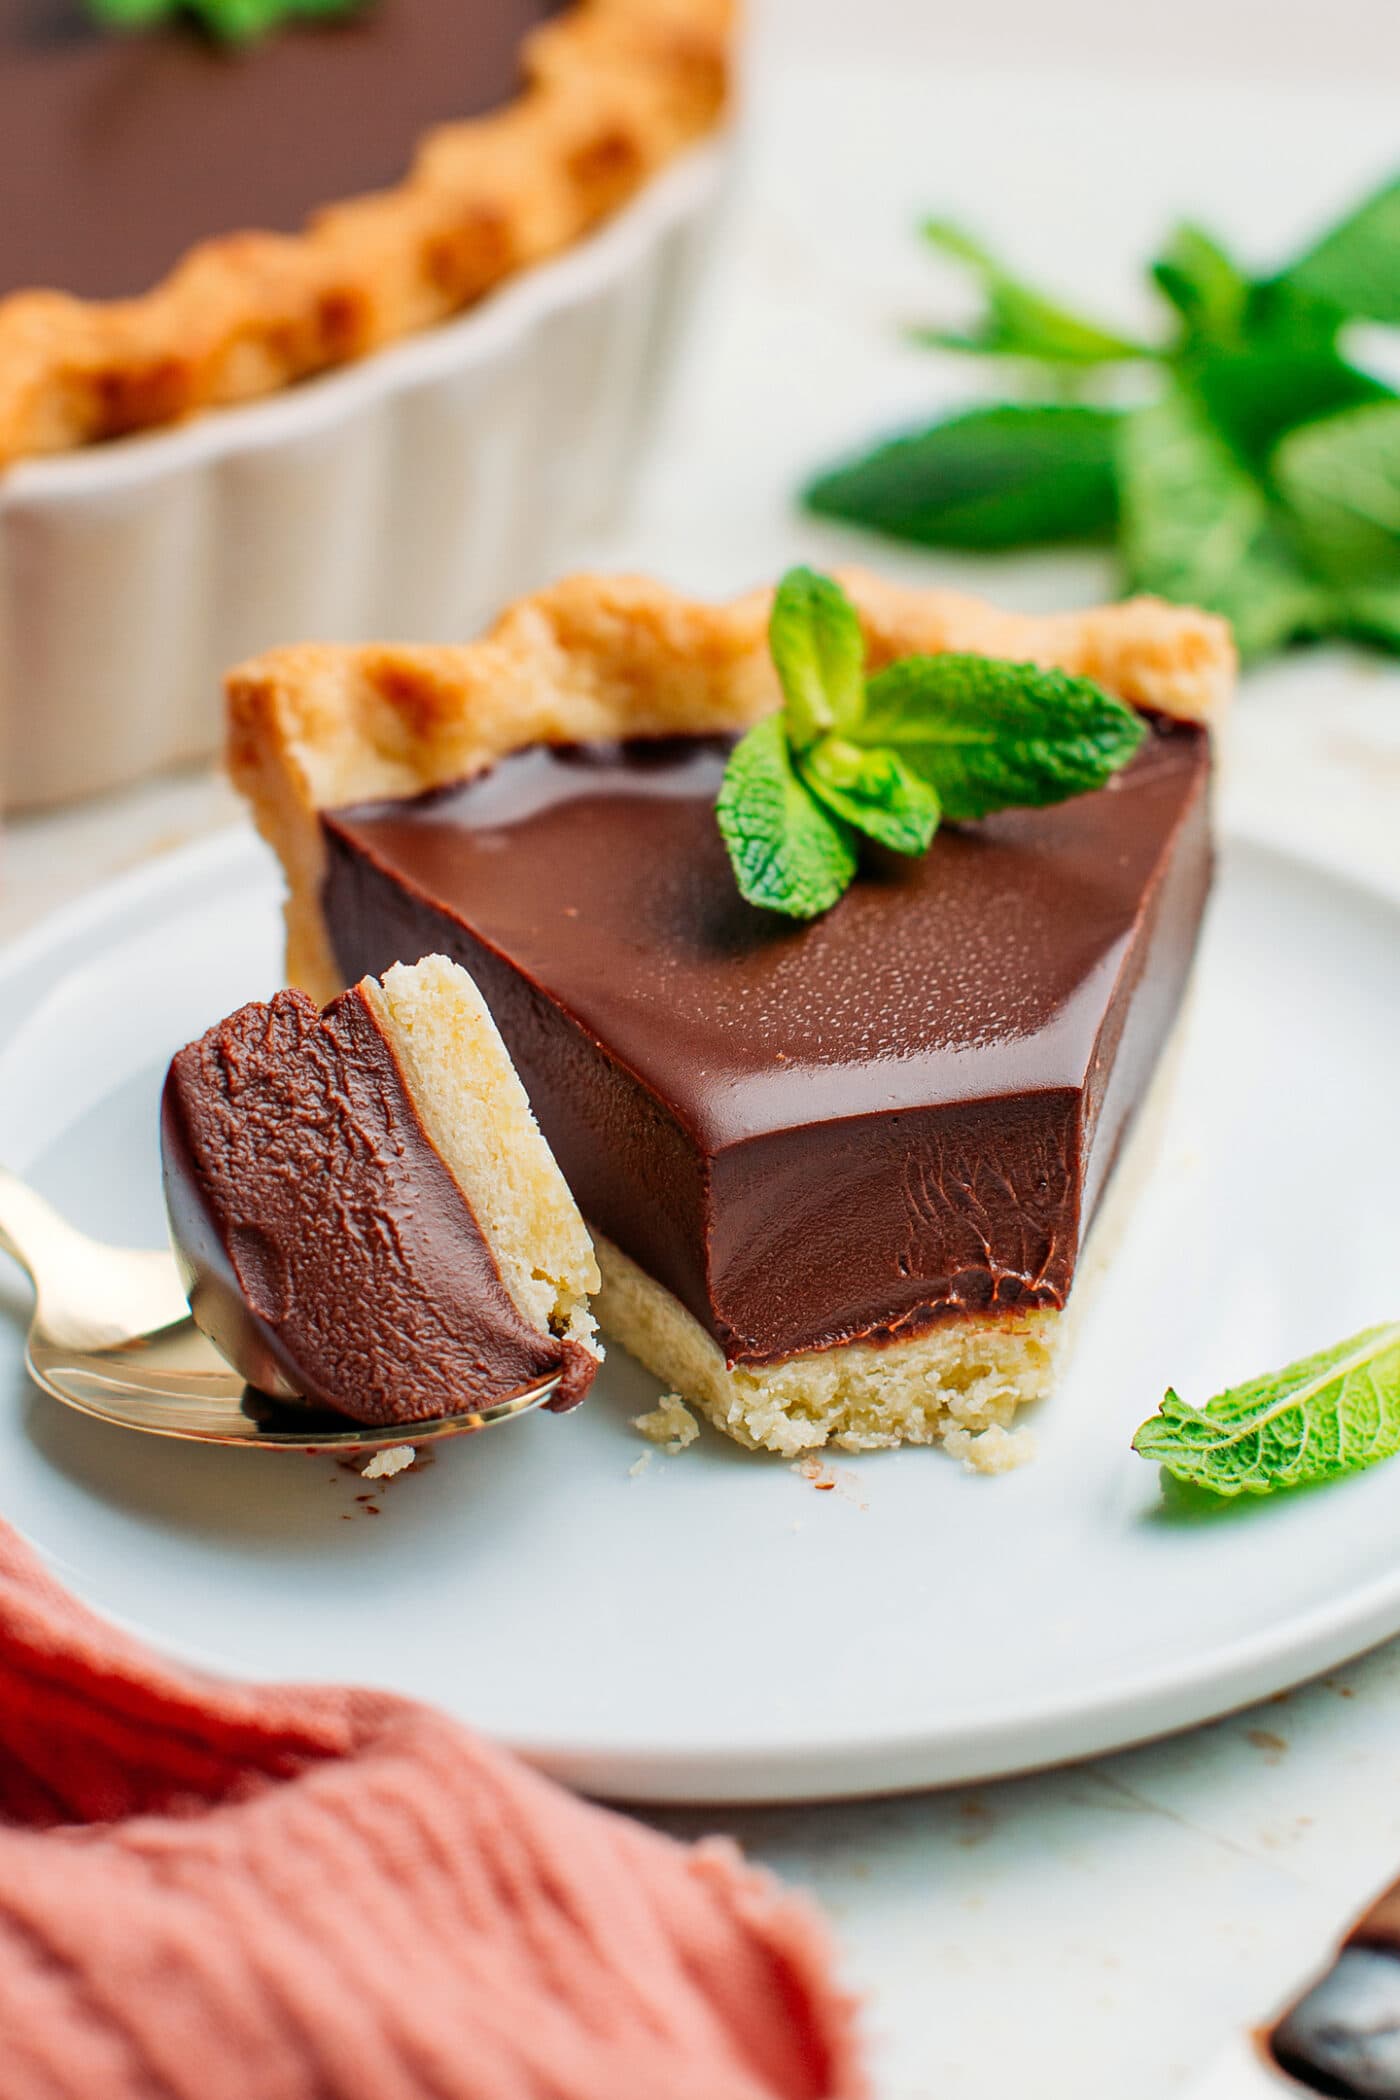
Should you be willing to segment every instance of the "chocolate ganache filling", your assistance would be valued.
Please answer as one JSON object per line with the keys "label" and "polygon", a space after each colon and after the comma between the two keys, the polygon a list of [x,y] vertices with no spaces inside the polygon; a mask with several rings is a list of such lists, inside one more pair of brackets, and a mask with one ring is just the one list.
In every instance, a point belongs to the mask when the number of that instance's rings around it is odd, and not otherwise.
{"label": "chocolate ganache filling", "polygon": [[579,1345],[532,1329],[509,1297],[482,1227],[423,1128],[394,1055],[358,988],[349,990],[321,1015],[304,993],[283,991],[268,1005],[248,1005],[176,1055],[165,1086],[161,1132],[165,1192],[172,1233],[200,1325],[255,1385],[297,1393],[367,1423],[412,1422],[469,1410],[561,1372],[556,1411],[580,1399],[596,1365]]}
{"label": "chocolate ganache filling", "polygon": [[821,920],[801,926],[749,907],[738,895],[713,812],[730,742],[702,737],[524,749],[468,783],[407,800],[324,813],[324,911],[338,963],[348,979],[442,949],[475,976],[528,1090],[539,1122],[586,1217],[692,1311],[733,1363],[915,1334],[948,1317],[1063,1306],[1083,1232],[1181,1001],[1210,879],[1209,738],[1201,728],[1158,719],[1131,765],[1103,790],[1046,810],[1012,810],[969,827],[944,827],[921,860],[872,854],[849,892]]}
{"label": "chocolate ganache filling", "polygon": [[519,86],[521,39],[565,0],[376,0],[346,17],[284,26],[247,48],[224,48],[186,18],[127,35],[98,25],[79,0],[0,0],[0,162],[5,200],[0,216],[0,295],[41,287],[98,299],[136,296],[156,284],[194,244],[243,229],[295,232],[317,208],[403,179],[421,136],[434,125],[486,112],[508,101]]}

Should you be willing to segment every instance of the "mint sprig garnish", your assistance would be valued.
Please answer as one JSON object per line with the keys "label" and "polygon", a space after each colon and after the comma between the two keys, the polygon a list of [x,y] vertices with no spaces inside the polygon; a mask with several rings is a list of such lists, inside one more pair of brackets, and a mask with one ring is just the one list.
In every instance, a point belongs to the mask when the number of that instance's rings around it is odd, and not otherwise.
{"label": "mint sprig garnish", "polygon": [[1282,529],[1260,485],[1193,398],[1175,388],[1159,403],[1123,420],[1119,450],[1120,548],[1127,585],[1182,602],[1209,606],[1231,621],[1242,656],[1257,657],[1306,632],[1322,632],[1332,614],[1329,594],[1307,570],[1294,539]]}
{"label": "mint sprig garnish", "polygon": [[[1033,398],[959,412],[890,439],[818,476],[803,493],[813,511],[908,541],[984,551],[1117,536],[1124,588],[1202,605],[1230,619],[1246,660],[1322,634],[1345,634],[1400,653],[1400,401],[1391,387],[1353,361],[1349,329],[1356,321],[1400,328],[1400,177],[1382,187],[1281,270],[1253,275],[1208,228],[1179,224],[1147,269],[1165,318],[1157,334],[1142,340],[1080,313],[1023,280],[962,229],[940,220],[923,226],[925,240],[973,275],[982,310],[970,328],[921,328],[915,338],[937,348],[999,361],[1025,378]],[[1103,396],[1105,376],[1126,365],[1138,368],[1142,405],[1121,408]]]}
{"label": "mint sprig garnish", "polygon": [[1394,178],[1360,204],[1282,274],[1284,283],[1344,315],[1390,325],[1400,325],[1400,279],[1396,273],[1396,257],[1400,250],[1400,177]]}
{"label": "mint sprig garnish", "polygon": [[810,508],[902,541],[986,552],[1067,541],[1086,541],[1109,537],[1117,519],[1116,453],[1121,417],[1106,409],[1080,404],[1010,404],[960,413],[924,429],[892,439],[821,477],[806,493]]}
{"label": "mint sprig garnish", "polygon": [[1320,574],[1329,577],[1337,590],[1400,584],[1400,402],[1359,407],[1291,432],[1275,454],[1275,475],[1296,519],[1302,545]]}
{"label": "mint sprig garnish", "polygon": [[972,821],[1005,807],[1046,807],[1101,786],[1135,754],[1146,732],[1141,716],[1092,682],[1055,669],[965,654],[903,658],[869,681],[863,734],[893,749],[936,794],[942,815],[951,821]]}
{"label": "mint sprig garnish", "polygon": [[856,872],[854,827],[826,809],[796,773],[782,715],[773,715],[748,732],[730,756],[717,804],[718,821],[742,895],[752,904],[803,919],[817,917],[837,901]]}
{"label": "mint sprig garnish", "polygon": [[799,762],[803,783],[828,810],[877,843],[904,855],[917,856],[926,850],[938,826],[942,811],[934,788],[919,778],[895,745],[864,746],[838,736],[827,736],[802,755]]}
{"label": "mint sprig garnish", "polygon": [[965,230],[946,219],[926,219],[921,229],[924,240],[938,252],[970,268],[980,282],[985,297],[985,314],[970,333],[923,328],[913,331],[916,340],[982,355],[1035,358],[1060,365],[1090,367],[1150,355],[1149,347],[1078,314],[1021,281]]}
{"label": "mint sprig garnish", "polygon": [[1166,1469],[1177,1480],[1220,1496],[1256,1495],[1334,1480],[1400,1453],[1400,1322],[1369,1329],[1325,1350],[1218,1395],[1196,1410],[1169,1389],[1159,1413],[1143,1424],[1132,1441],[1135,1452]]}
{"label": "mint sprig garnish", "polygon": [[142,30],[185,15],[197,21],[213,38],[228,44],[248,43],[283,24],[302,19],[334,17],[358,12],[367,0],[85,0],[90,13],[102,25],[124,31]]}
{"label": "mint sprig garnish", "polygon": [[717,818],[742,895],[755,906],[807,921],[836,903],[856,873],[861,838],[908,857],[924,853],[942,820],[969,821],[1010,806],[1044,806],[1099,787],[1138,750],[1146,726],[1132,710],[1090,682],[1055,670],[961,654],[905,657],[867,679],[863,633],[854,607],[839,583],[810,569],[794,568],[778,584],[770,617],[769,644],[783,696],[782,707],[746,734],[731,753],[717,805]]}

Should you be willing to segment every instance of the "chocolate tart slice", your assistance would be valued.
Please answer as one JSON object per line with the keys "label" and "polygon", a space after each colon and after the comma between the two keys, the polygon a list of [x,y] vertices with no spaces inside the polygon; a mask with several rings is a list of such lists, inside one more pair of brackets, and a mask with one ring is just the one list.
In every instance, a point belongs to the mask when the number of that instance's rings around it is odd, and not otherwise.
{"label": "chocolate tart slice", "polygon": [[460,311],[504,280],[576,242],[688,146],[718,126],[726,102],[733,0],[372,0],[340,17],[288,22],[246,48],[220,46],[180,15],[127,34],[99,25],[78,0],[0,0],[0,137],[10,178],[0,222],[0,469],[21,456],[64,450],[274,391]]}
{"label": "chocolate tart slice", "polygon": [[502,1399],[553,1377],[559,1382],[548,1405],[560,1412],[581,1400],[599,1361],[589,1299],[600,1281],[588,1236],[480,995],[463,970],[438,954],[345,990],[322,1011],[300,990],[243,1008],[175,1055],[164,1090],[160,1133],[170,1231],[197,1322],[252,1385],[282,1398],[304,1398],[367,1423],[408,1425]]}
{"label": "chocolate tart slice", "polygon": [[873,863],[825,917],[801,927],[752,909],[738,896],[715,825],[714,800],[732,738],[777,703],[762,594],[714,608],[640,581],[579,578],[515,607],[483,642],[459,649],[307,648],[265,656],[230,677],[230,765],[289,874],[289,975],[321,996],[357,973],[434,948],[457,956],[478,980],[561,1167],[598,1238],[602,1326],[738,1440],[780,1451],[938,1440],[992,1465],[1017,1406],[1046,1392],[1087,1229],[1144,1103],[1182,1001],[1210,879],[1209,727],[1233,685],[1233,649],[1219,620],[1149,601],[1035,621],[949,594],[906,592],[850,574],[871,665],[948,648],[1050,663],[1092,677],[1146,714],[1150,732],[1132,763],[1101,792],[942,830],[922,860]]}

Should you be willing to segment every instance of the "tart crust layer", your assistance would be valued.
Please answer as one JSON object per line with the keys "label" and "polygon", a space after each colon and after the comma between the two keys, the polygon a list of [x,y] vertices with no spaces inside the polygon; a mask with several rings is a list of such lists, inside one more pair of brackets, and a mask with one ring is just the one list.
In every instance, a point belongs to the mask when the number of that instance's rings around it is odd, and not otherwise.
{"label": "tart crust layer", "polygon": [[258,398],[440,321],[470,305],[506,278],[566,248],[635,194],[665,163],[716,127],[727,105],[735,0],[577,0],[568,13],[533,32],[523,47],[524,92],[501,111],[430,132],[403,183],[381,192],[327,204],[299,234],[239,233],[202,242],[157,286],[139,298],[101,304],[53,291],[21,292],[0,301],[0,470],[22,457],[67,450],[180,419],[197,410]]}

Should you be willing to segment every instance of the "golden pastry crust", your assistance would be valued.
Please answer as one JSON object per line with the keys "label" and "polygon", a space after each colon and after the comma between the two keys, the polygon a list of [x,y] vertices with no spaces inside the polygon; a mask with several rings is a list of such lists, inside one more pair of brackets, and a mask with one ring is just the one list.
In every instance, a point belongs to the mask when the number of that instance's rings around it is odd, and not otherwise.
{"label": "golden pastry crust", "polygon": [[[778,688],[766,641],[771,592],[759,591],[720,605],[690,599],[646,578],[579,575],[519,602],[481,640],[461,646],[313,645],[276,650],[235,669],[227,678],[229,771],[287,872],[288,978],[323,1003],[342,987],[320,909],[325,855],[318,811],[366,800],[408,796],[470,775],[525,744],[745,728],[777,705]],[[949,649],[1040,662],[1093,678],[1129,702],[1207,724],[1218,720],[1233,689],[1236,661],[1227,623],[1203,612],[1144,598],[1068,614],[1022,616],[956,593],[895,587],[861,570],[840,575],[860,614],[872,663]]]}
{"label": "golden pastry crust", "polygon": [[523,47],[523,93],[502,110],[427,133],[404,182],[391,189],[328,205],[294,236],[242,232],[201,243],[154,289],[132,300],[98,303],[51,291],[21,292],[0,300],[0,470],[20,457],[63,451],[181,419],[193,412],[263,396],[454,315],[515,273],[564,249],[635,194],[658,169],[719,124],[727,103],[736,0],[577,0],[567,13],[534,31]]}

